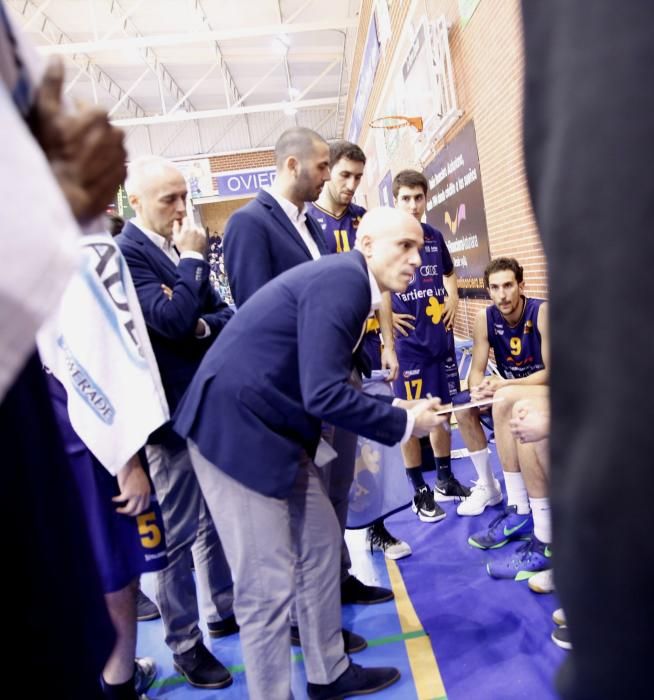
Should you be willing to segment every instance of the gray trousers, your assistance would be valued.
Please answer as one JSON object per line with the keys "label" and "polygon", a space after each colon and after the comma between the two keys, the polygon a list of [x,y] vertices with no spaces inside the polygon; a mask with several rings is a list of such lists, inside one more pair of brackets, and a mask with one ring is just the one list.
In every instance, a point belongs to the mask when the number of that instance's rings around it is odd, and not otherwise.
{"label": "gray trousers", "polygon": [[230,534],[224,537],[225,552],[233,573],[235,585],[235,614],[241,627],[240,636],[250,700],[289,700],[291,696],[291,676],[289,614],[293,600],[296,607],[307,679],[311,683],[326,684],[332,682],[348,668],[349,662],[344,650],[341,628],[340,588],[338,577],[341,535],[339,526],[318,471],[308,457],[302,461],[291,494],[285,499],[267,497],[244,486],[227,475],[203,457],[189,440],[189,452],[207,504],[219,532]]}
{"label": "gray trousers", "polygon": [[[176,655],[190,649],[203,639],[199,626],[198,596],[205,618],[211,623],[231,616],[233,609],[233,589],[231,575],[223,549],[203,498],[186,449],[174,452],[160,445],[150,445],[147,449],[150,474],[161,509],[164,524],[167,548],[168,566],[156,574],[156,596],[164,626],[166,643]],[[194,564],[197,591],[192,570]]]}
{"label": "gray trousers", "polygon": [[341,533],[341,548],[340,581],[344,581],[350,574],[351,561],[346,543],[344,539],[349,503],[349,494],[354,476],[357,441],[357,436],[343,429],[332,426],[325,426],[323,430],[323,436],[333,447],[338,454],[336,458],[319,470],[338,520]]}

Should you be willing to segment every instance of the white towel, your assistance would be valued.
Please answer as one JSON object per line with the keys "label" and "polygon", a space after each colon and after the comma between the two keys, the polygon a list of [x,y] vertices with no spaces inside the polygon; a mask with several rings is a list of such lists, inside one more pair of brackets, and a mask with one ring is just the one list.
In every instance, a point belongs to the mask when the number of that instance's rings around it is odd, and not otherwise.
{"label": "white towel", "polygon": [[40,331],[37,338],[39,351],[44,364],[65,387],[68,395],[68,410],[71,423],[81,439],[108,471],[115,475],[132,455],[145,444],[148,435],[169,419],[169,411],[160,377],[132,280],[120,250],[108,233],[95,233],[81,237],[82,266],[67,288],[57,311]]}

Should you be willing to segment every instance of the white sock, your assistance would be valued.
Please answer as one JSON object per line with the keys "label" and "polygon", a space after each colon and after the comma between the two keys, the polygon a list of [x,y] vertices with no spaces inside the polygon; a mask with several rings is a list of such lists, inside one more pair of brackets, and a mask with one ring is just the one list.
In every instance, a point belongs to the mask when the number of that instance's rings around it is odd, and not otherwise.
{"label": "white sock", "polygon": [[551,527],[551,514],[549,498],[529,498],[529,502],[531,507],[534,524],[534,533],[537,539],[543,543],[550,544],[552,540]]}
{"label": "white sock", "polygon": [[530,511],[529,499],[528,495],[521,472],[508,472],[504,471],[504,476],[507,493],[507,504],[510,506],[514,505],[517,506],[517,514],[528,514]]}
{"label": "white sock", "polygon": [[478,484],[489,485],[494,484],[492,470],[490,465],[488,449],[486,447],[482,450],[468,453],[472,461],[478,476]]}

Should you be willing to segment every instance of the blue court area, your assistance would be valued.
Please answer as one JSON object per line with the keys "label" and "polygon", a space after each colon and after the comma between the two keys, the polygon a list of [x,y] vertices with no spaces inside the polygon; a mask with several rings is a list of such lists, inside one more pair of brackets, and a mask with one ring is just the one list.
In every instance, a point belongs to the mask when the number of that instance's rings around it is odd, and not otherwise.
{"label": "blue court area", "polygon": [[[387,563],[380,551],[371,556],[366,548],[364,530],[347,532],[355,573],[365,582],[394,587],[397,601],[373,606],[344,606],[343,625],[366,637],[370,647],[352,658],[363,665],[393,665],[399,667],[403,676],[397,684],[373,696],[385,700],[544,700],[556,698],[552,679],[565,654],[551,642],[551,613],[559,606],[555,595],[538,595],[530,591],[526,582],[492,580],[485,571],[485,562],[520,546],[516,542],[489,553],[468,546],[467,537],[500,513],[500,506],[488,509],[481,516],[466,519],[456,514],[456,503],[444,503],[447,517],[437,524],[421,523],[408,509],[387,519],[388,530],[410,543],[414,553],[406,559]],[[138,654],[154,656],[161,671],[148,697],[175,700],[243,700],[248,698],[238,637],[212,641],[205,632],[205,641],[217,657],[233,672],[234,684],[223,690],[203,690],[190,688],[173,668],[171,655],[164,642],[161,620],[139,623]],[[306,698],[303,664],[299,653],[293,656],[293,690],[296,700]],[[453,460],[454,473],[463,482],[469,484],[475,472],[468,457]],[[491,445],[493,467],[498,478],[502,475],[495,453],[495,445]],[[143,577],[144,592],[153,593],[150,576]],[[455,430],[453,448],[463,447]],[[434,473],[426,473],[428,483],[433,484]]]}
{"label": "blue court area", "polygon": [[[352,657],[355,662],[364,665],[388,665],[398,667],[402,675],[401,680],[389,688],[376,694],[380,700],[420,700],[416,690],[411,671],[405,641],[425,636],[421,629],[415,628],[403,633],[395,601],[372,606],[343,606],[343,625],[368,639],[369,647]],[[205,643],[212,651],[230,670],[234,678],[233,686],[219,690],[203,690],[190,687],[174,669],[171,654],[163,640],[164,631],[160,620],[139,623],[137,655],[142,656],[151,656],[155,658],[159,667],[159,674],[153,686],[148,692],[149,698],[166,698],[170,700],[244,700],[248,697],[238,636],[215,640],[209,638],[204,623]],[[383,555],[377,552],[373,558],[366,552],[364,531],[355,531],[348,537],[356,573],[367,582],[390,587],[389,577]],[[294,648],[293,661],[293,692],[296,700],[306,699],[306,680],[300,650]],[[142,577],[142,588],[149,596],[153,598],[152,575]]]}
{"label": "blue court area", "polygon": [[[485,565],[493,557],[503,557],[521,543],[511,543],[497,550],[483,551],[467,545],[468,536],[483,527],[501,512],[502,506],[489,508],[478,517],[461,517],[456,514],[456,503],[443,503],[448,517],[436,524],[421,523],[407,510],[387,521],[392,534],[411,543],[413,555],[397,562],[413,605],[425,630],[429,635],[449,700],[547,700],[558,697],[553,687],[553,676],[566,655],[549,639],[553,626],[550,615],[559,605],[554,594],[541,595],[531,592],[526,581],[496,580],[486,574]],[[453,460],[453,471],[462,483],[469,483],[475,474],[471,461],[467,458]],[[496,456],[495,445],[491,445],[493,470],[501,478],[501,469]],[[458,433],[454,431],[453,448],[462,447]],[[426,480],[432,485],[434,472],[426,474]]]}

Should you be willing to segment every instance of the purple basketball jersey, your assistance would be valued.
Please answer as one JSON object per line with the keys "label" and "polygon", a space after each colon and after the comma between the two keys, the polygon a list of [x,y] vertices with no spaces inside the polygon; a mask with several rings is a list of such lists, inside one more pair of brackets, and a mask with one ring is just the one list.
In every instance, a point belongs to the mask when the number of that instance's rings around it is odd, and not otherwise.
{"label": "purple basketball jersey", "polygon": [[398,358],[417,359],[427,357],[441,360],[447,356],[450,342],[442,318],[444,307],[443,303],[446,295],[443,278],[453,272],[453,263],[441,233],[427,224],[421,224],[424,236],[424,246],[421,252],[421,264],[405,292],[397,292],[392,295],[393,312],[400,314],[412,314],[415,318],[415,330],[406,337],[398,336],[396,340],[396,350]]}
{"label": "purple basketball jersey", "polygon": [[486,310],[488,341],[494,351],[496,364],[501,375],[505,378],[516,379],[528,376],[544,368],[541,349],[542,342],[537,322],[538,313],[543,300],[526,298],[522,316],[518,323],[514,327],[509,326],[499,310],[495,305],[489,306]]}

